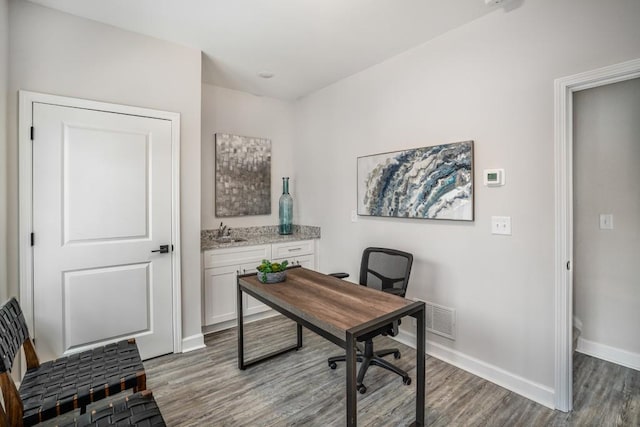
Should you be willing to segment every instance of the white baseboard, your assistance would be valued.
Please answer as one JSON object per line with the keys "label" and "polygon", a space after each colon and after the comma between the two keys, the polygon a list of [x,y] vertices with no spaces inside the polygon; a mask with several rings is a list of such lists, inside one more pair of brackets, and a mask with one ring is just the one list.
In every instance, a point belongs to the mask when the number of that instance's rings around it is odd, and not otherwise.
{"label": "white baseboard", "polygon": [[617,348],[587,340],[581,337],[578,340],[578,345],[576,351],[594,357],[640,371],[640,354],[631,352]]}
{"label": "white baseboard", "polygon": [[204,336],[201,332],[200,334],[196,334],[182,339],[182,353],[186,353],[192,351],[204,348],[206,347],[204,343]]}
{"label": "white baseboard", "polygon": [[[492,365],[467,355],[434,342],[427,340],[426,347],[426,353],[431,356],[471,373],[549,408],[555,409],[555,394],[552,388],[536,383]],[[400,333],[394,339],[413,348],[416,347],[416,336],[400,329]]]}

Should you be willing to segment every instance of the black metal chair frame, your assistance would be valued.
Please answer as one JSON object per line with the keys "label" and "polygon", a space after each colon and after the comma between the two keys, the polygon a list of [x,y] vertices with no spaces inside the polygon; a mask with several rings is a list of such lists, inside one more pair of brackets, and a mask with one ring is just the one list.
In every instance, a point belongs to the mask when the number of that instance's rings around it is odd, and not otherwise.
{"label": "black metal chair frame", "polygon": [[[406,292],[413,260],[412,254],[394,249],[370,247],[363,251],[359,277],[359,284],[366,287],[368,274],[372,274],[381,280],[383,291],[404,297]],[[399,321],[398,321],[358,338],[358,342],[363,342],[364,346],[358,345],[357,361],[361,363],[356,380],[357,388],[362,395],[367,389],[363,382],[369,366],[373,365],[378,366],[395,373],[402,377],[403,383],[407,385],[411,385],[411,379],[408,373],[382,358],[393,353],[394,359],[400,359],[402,353],[396,348],[374,350],[373,343],[373,338],[380,335],[397,336]],[[389,278],[369,268],[369,258],[372,253],[382,253],[392,256],[399,256],[407,259],[407,266],[403,277]],[[328,364],[331,369],[337,369],[337,362],[345,362],[345,354],[328,358]],[[350,275],[343,273],[335,273],[331,275],[340,278],[345,278]],[[399,282],[403,283],[398,289],[393,285]]]}

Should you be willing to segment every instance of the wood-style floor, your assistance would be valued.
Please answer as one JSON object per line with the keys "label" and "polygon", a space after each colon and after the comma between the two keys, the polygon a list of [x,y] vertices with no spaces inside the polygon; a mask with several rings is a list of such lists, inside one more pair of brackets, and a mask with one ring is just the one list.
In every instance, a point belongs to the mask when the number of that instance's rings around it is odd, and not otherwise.
{"label": "wood-style floor", "polygon": [[[185,354],[170,355],[146,361],[147,385],[151,389],[169,426],[343,426],[345,422],[345,372],[343,363],[335,370],[328,369],[326,358],[341,353],[340,348],[309,331],[304,329],[304,347],[299,351],[286,354],[244,371],[237,370],[236,349],[236,333],[234,329],[206,336],[207,348]],[[574,364],[574,411],[568,414],[551,410],[485,380],[431,357],[427,357],[427,424],[431,426],[640,426],[640,372],[583,355],[576,354]],[[415,410],[415,382],[410,386],[403,385],[400,377],[376,367],[371,367],[365,378],[368,393],[358,396],[358,424],[364,426],[404,426],[413,421]],[[250,357],[295,341],[294,323],[280,316],[246,325],[245,350]],[[384,337],[376,341],[376,348],[399,347],[403,357],[395,362],[415,379],[415,350]]]}

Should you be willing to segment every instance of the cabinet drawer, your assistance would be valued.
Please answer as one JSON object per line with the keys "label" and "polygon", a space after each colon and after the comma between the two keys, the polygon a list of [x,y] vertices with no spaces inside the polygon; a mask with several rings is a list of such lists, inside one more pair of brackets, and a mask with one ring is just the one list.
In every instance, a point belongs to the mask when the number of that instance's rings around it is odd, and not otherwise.
{"label": "cabinet drawer", "polygon": [[295,241],[291,242],[277,243],[272,245],[272,256],[274,259],[279,258],[286,258],[294,256],[301,255],[313,254],[314,250],[314,240],[308,240],[304,241]]}
{"label": "cabinet drawer", "polygon": [[205,251],[204,256],[204,269],[224,266],[235,266],[246,263],[253,262],[257,262],[257,266],[262,259],[271,259],[271,245],[262,245],[260,246],[253,246],[239,247],[224,249],[218,249]]}

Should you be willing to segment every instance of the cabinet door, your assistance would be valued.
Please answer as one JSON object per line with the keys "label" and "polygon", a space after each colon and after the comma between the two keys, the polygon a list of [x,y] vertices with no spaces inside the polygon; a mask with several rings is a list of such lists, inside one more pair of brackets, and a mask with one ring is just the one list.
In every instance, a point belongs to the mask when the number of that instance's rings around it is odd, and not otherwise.
{"label": "cabinet door", "polygon": [[[256,299],[250,296],[245,294],[245,298],[244,313],[243,311],[244,316],[251,315],[265,311],[271,308]],[[256,268],[261,262],[254,262],[252,263],[247,263],[240,266],[240,271],[244,273],[253,273],[257,271]]]}
{"label": "cabinet door", "polygon": [[315,270],[315,264],[314,255],[306,255],[304,256],[299,256],[295,258],[295,265],[300,265],[305,268],[312,269],[310,270]]}
{"label": "cabinet door", "polygon": [[230,320],[236,319],[237,315],[236,304],[237,266],[209,268],[204,270],[204,293],[205,325],[209,325]]}

